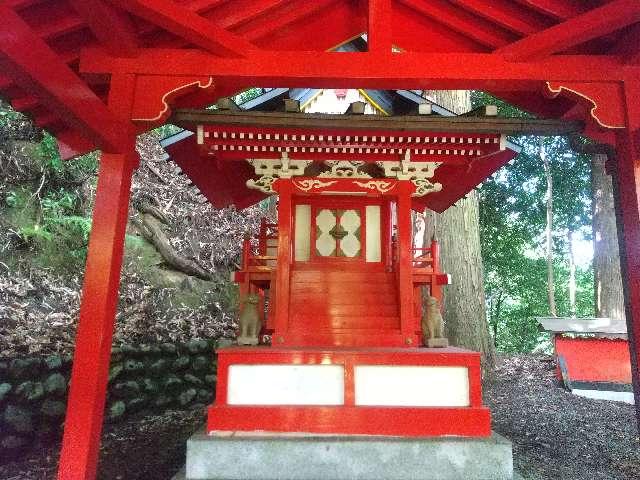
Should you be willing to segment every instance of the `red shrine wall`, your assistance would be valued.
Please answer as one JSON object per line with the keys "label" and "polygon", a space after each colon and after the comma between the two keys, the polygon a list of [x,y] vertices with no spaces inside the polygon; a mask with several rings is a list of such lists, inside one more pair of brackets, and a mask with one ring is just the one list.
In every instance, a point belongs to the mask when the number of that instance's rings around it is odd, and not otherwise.
{"label": "red shrine wall", "polygon": [[[555,339],[555,348],[557,357],[563,357],[566,363],[570,380],[586,382],[608,382],[632,384],[630,357],[628,341],[623,339],[589,338],[580,337],[576,338],[565,337],[557,335]],[[558,369],[559,379],[560,374]]]}

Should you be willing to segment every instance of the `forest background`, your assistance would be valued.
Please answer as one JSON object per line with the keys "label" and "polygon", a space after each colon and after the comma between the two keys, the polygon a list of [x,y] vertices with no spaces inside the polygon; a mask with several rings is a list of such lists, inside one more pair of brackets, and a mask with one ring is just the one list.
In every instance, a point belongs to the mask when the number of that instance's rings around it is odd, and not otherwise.
{"label": "forest background", "polygon": [[[487,321],[496,350],[503,352],[548,351],[549,337],[539,331],[536,316],[592,317],[601,314],[598,258],[594,274],[593,252],[605,249],[615,274],[617,255],[610,183],[604,172],[604,159],[574,152],[569,138],[523,136],[510,139],[522,147],[520,155],[478,188],[480,241]],[[256,230],[261,216],[273,214],[273,201],[238,212],[232,209],[216,210],[204,203],[170,162],[166,161],[157,140],[175,132],[175,127],[166,126],[139,138],[141,165],[135,176],[115,342],[142,342],[232,336],[237,298],[228,274],[237,264],[242,237]],[[71,351],[83,267],[91,221],[91,211],[99,157],[95,152],[67,162],[61,161],[53,138],[33,126],[27,118],[0,104],[0,355],[54,351]],[[163,245],[153,244],[145,233],[145,208],[150,203],[159,210]],[[501,116],[521,116],[526,114],[481,92],[471,92],[472,106],[497,104]],[[261,93],[256,88],[236,98],[239,104]],[[614,301],[621,304],[621,288],[615,280]],[[161,254],[164,247],[173,257],[173,263]],[[606,245],[597,242],[603,234],[610,241]],[[461,233],[460,242],[468,241]]]}

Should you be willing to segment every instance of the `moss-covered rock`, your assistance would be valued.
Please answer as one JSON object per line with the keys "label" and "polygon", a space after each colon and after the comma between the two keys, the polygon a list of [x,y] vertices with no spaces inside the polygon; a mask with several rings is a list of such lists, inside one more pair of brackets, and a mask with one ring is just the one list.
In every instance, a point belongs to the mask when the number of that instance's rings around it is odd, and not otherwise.
{"label": "moss-covered rock", "polygon": [[212,360],[205,356],[199,355],[194,358],[192,364],[192,369],[197,372],[203,372],[210,369],[212,364]]}
{"label": "moss-covered rock", "polygon": [[47,394],[55,396],[63,396],[66,394],[67,384],[65,377],[59,373],[53,373],[47,377],[44,383],[45,390]]}
{"label": "moss-covered rock", "polygon": [[129,359],[124,361],[124,370],[128,373],[132,373],[139,372],[143,370],[144,370],[144,363],[140,361],[132,359]]}
{"label": "moss-covered rock", "polygon": [[0,403],[2,403],[8,396],[12,389],[13,388],[11,384],[7,383],[3,383],[1,384],[0,385]]}
{"label": "moss-covered rock", "polygon": [[149,366],[149,370],[151,374],[156,376],[163,375],[166,373],[169,366],[169,361],[163,358],[159,358],[151,363]]}
{"label": "moss-covered rock", "polygon": [[204,384],[203,380],[202,380],[194,375],[187,373],[183,377],[185,381],[186,382],[197,387],[199,386],[203,386]]}
{"label": "moss-covered rock", "polygon": [[204,376],[204,380],[207,385],[215,385],[215,384],[217,381],[217,375],[213,374],[209,374]]}
{"label": "moss-covered rock", "polygon": [[14,431],[19,433],[28,434],[33,433],[34,429],[32,414],[26,409],[13,405],[7,405],[3,413],[4,422]]}
{"label": "moss-covered rock", "polygon": [[49,355],[51,356],[47,356],[44,360],[44,364],[47,370],[51,371],[55,371],[61,369],[63,365],[63,360],[61,356],[59,355]]}
{"label": "moss-covered rock", "polygon": [[191,388],[186,390],[178,395],[178,401],[179,405],[183,406],[187,405],[193,401],[197,394],[197,390],[193,388]]}
{"label": "moss-covered rock", "polygon": [[209,345],[207,341],[202,339],[196,339],[189,341],[186,345],[187,350],[192,354],[197,354],[204,353],[208,351]]}
{"label": "moss-covered rock", "polygon": [[170,343],[162,343],[159,347],[163,353],[171,354],[175,354],[177,351],[177,349],[175,345]]}
{"label": "moss-covered rock", "polygon": [[163,385],[165,390],[169,393],[174,395],[179,393],[182,389],[183,385],[183,381],[174,375],[169,375],[165,380]]}
{"label": "moss-covered rock", "polygon": [[126,402],[127,411],[131,413],[135,413],[140,411],[147,405],[148,401],[147,397],[141,396],[130,400]]}
{"label": "moss-covered rock", "polygon": [[41,414],[46,417],[51,418],[60,418],[64,417],[66,410],[66,404],[63,402],[58,400],[46,399],[42,404],[40,410]]}
{"label": "moss-covered rock", "polygon": [[118,378],[124,370],[124,366],[122,363],[118,363],[116,364],[115,364],[110,367],[108,380],[111,382]]}
{"label": "moss-covered rock", "polygon": [[107,415],[110,420],[115,420],[121,418],[125,413],[126,409],[126,405],[124,401],[118,400],[111,404],[108,409],[108,415]]}
{"label": "moss-covered rock", "polygon": [[176,371],[181,371],[186,369],[188,368],[190,363],[191,363],[191,360],[189,356],[181,356],[177,358],[176,359],[172,365],[172,370],[178,372]]}
{"label": "moss-covered rock", "polygon": [[122,399],[134,397],[140,394],[140,386],[137,381],[129,380],[131,381],[119,382],[113,386],[112,391],[115,396]]}
{"label": "moss-covered rock", "polygon": [[43,384],[40,382],[27,381],[20,384],[16,387],[15,395],[21,399],[27,402],[34,402],[39,400],[44,397],[45,390]]}

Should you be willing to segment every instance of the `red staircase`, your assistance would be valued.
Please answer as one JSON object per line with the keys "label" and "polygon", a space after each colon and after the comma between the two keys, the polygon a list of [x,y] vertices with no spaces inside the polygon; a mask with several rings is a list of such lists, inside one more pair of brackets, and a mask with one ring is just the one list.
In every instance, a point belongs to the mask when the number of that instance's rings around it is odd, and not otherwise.
{"label": "red staircase", "polygon": [[363,338],[368,338],[387,335],[400,330],[397,285],[394,273],[366,270],[354,270],[351,266],[348,271],[341,271],[337,268],[331,271],[309,270],[296,270],[292,272],[290,287],[290,314],[289,335],[296,337],[304,336],[306,340],[318,345],[327,344],[351,346],[363,344]]}

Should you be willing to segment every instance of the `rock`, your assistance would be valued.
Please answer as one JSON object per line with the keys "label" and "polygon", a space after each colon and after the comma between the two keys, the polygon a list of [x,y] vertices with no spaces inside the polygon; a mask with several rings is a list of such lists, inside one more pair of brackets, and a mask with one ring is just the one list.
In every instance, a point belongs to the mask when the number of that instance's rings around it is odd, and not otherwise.
{"label": "rock", "polygon": [[179,356],[173,363],[172,367],[173,371],[180,371],[185,369],[189,366],[190,362],[190,358],[187,356]]}
{"label": "rock", "polygon": [[211,360],[204,356],[199,356],[195,357],[192,363],[192,369],[195,371],[203,371],[207,370],[211,368]]}
{"label": "rock", "polygon": [[8,405],[4,412],[4,420],[7,425],[9,425],[15,432],[27,434],[32,433],[34,429],[33,424],[32,415],[28,410],[12,405]]}
{"label": "rock", "polygon": [[205,353],[208,349],[209,346],[206,340],[200,339],[195,339],[188,342],[186,346],[187,350],[192,354]]}
{"label": "rock", "polygon": [[115,396],[119,398],[128,398],[136,396],[140,393],[140,385],[135,381],[118,382],[113,386],[112,391]]}
{"label": "rock", "polygon": [[5,381],[7,378],[8,380],[9,365],[6,361],[1,361],[0,364],[0,382]]}
{"label": "rock", "polygon": [[15,359],[10,362],[8,372],[10,378],[14,380],[20,380],[24,379],[28,376],[29,364],[26,360],[20,359]]}
{"label": "rock", "polygon": [[192,402],[195,397],[196,397],[197,393],[196,389],[192,388],[189,389],[181,393],[178,397],[178,402],[181,406],[185,406]]}
{"label": "rock", "polygon": [[154,353],[153,350],[152,346],[148,344],[140,344],[139,346],[139,350],[141,354],[146,355],[150,355],[148,354]]}
{"label": "rock", "polygon": [[34,402],[43,398],[45,392],[43,384],[40,382],[27,381],[20,384],[16,389],[15,394],[22,399],[28,402]]}
{"label": "rock", "polygon": [[13,388],[11,384],[7,383],[3,383],[1,384],[0,385],[0,403],[2,403],[11,391],[12,389]]}
{"label": "rock", "polygon": [[164,343],[159,346],[162,352],[172,354],[176,353],[177,349],[175,345],[170,343]]}
{"label": "rock", "polygon": [[234,339],[224,338],[218,338],[216,342],[216,350],[222,348],[230,347],[236,345],[236,343]]}
{"label": "rock", "polygon": [[108,381],[111,382],[114,380],[123,372],[124,368],[123,364],[119,363],[116,364],[111,366],[109,373]]}
{"label": "rock", "polygon": [[53,371],[61,369],[63,365],[63,361],[61,357],[58,355],[50,355],[45,358],[44,361],[45,366],[49,371]]}
{"label": "rock", "polygon": [[23,437],[18,436],[14,435],[8,435],[3,438],[0,442],[0,449],[5,450],[18,450],[26,447],[29,442],[29,440]]}
{"label": "rock", "polygon": [[161,359],[156,360],[150,364],[149,369],[152,374],[157,375],[161,375],[165,373],[166,373],[169,363],[167,360],[161,358]]}
{"label": "rock", "polygon": [[42,404],[40,411],[45,417],[54,418],[61,418],[65,416],[66,409],[66,405],[64,402],[57,400],[46,399]]}
{"label": "rock", "polygon": [[145,378],[142,382],[142,387],[143,391],[144,391],[153,395],[154,395],[159,391],[159,387],[157,382],[151,379],[147,378]]}
{"label": "rock", "polygon": [[213,374],[208,374],[210,375],[205,375],[204,378],[205,383],[212,386],[216,384],[217,380],[217,375]]}
{"label": "rock", "polygon": [[133,345],[127,344],[122,344],[121,343],[120,348],[121,353],[125,356],[133,356],[137,355],[138,351]]}
{"label": "rock", "polygon": [[174,375],[171,375],[167,377],[164,383],[164,387],[166,391],[172,394],[177,394],[181,390],[184,382]]}
{"label": "rock", "polygon": [[201,389],[199,389],[197,393],[197,401],[206,403],[212,400],[213,396],[213,392],[209,390]]}
{"label": "rock", "polygon": [[184,374],[184,379],[186,382],[196,386],[202,386],[204,383],[201,379],[191,374]]}
{"label": "rock", "polygon": [[158,407],[164,407],[168,405],[172,402],[172,398],[168,396],[163,394],[160,394],[155,397],[154,401],[154,405]]}
{"label": "rock", "polygon": [[138,372],[144,369],[144,363],[142,362],[131,359],[124,361],[124,370],[128,372]]}
{"label": "rock", "polygon": [[47,377],[44,383],[45,391],[49,394],[56,396],[64,396],[66,393],[66,389],[67,385],[65,377],[59,373],[54,373]]}
{"label": "rock", "polygon": [[124,357],[124,356],[120,347],[112,347],[111,356],[111,364],[122,361]]}
{"label": "rock", "polygon": [[124,401],[118,400],[111,404],[108,410],[108,418],[111,420],[115,420],[121,418],[124,414],[126,410],[126,405]]}
{"label": "rock", "polygon": [[147,398],[145,397],[139,397],[131,400],[127,402],[126,407],[127,407],[127,411],[133,413],[137,412],[141,410],[146,406],[147,402]]}

